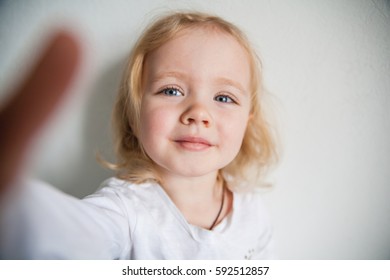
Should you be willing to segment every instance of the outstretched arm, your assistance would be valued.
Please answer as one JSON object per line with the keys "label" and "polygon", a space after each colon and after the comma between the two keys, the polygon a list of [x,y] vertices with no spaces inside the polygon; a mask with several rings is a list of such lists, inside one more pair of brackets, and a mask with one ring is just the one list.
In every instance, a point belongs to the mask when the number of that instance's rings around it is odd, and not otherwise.
{"label": "outstretched arm", "polygon": [[31,141],[53,112],[59,106],[61,99],[68,93],[67,88],[76,73],[80,60],[80,47],[78,41],[68,32],[62,31],[55,34],[41,57],[26,78],[13,93],[8,101],[1,106],[0,111],[0,198],[5,197],[8,190],[12,186],[20,186],[20,191],[16,192],[0,203],[0,259],[118,259],[129,258],[131,244],[127,206],[125,206],[113,187],[102,190],[85,200],[80,200],[65,194],[53,188],[42,182],[30,180],[19,180],[18,175]]}
{"label": "outstretched arm", "polygon": [[49,118],[67,92],[67,88],[75,74],[79,64],[80,58],[80,47],[78,41],[69,33],[65,31],[58,31],[52,38],[46,49],[24,81],[19,86],[7,101],[0,108],[0,196],[4,195],[7,188],[17,176],[22,165],[29,145],[34,136]]}

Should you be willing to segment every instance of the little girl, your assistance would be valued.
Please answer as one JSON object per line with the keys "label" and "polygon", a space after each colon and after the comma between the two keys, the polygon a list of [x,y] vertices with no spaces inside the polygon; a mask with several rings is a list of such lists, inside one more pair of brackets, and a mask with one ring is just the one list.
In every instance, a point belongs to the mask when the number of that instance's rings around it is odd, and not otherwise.
{"label": "little girl", "polygon": [[243,33],[236,26],[217,17],[199,13],[173,13],[154,22],[139,39],[130,56],[123,77],[114,111],[117,163],[106,165],[117,171],[117,176],[104,182],[97,192],[81,200],[68,196],[41,182],[25,182],[15,201],[6,208],[9,215],[2,215],[1,243],[1,258],[48,259],[253,259],[273,258],[271,229],[259,195],[255,190],[256,184],[253,179],[259,177],[275,158],[275,149],[260,103],[262,91],[260,67],[257,57]]}

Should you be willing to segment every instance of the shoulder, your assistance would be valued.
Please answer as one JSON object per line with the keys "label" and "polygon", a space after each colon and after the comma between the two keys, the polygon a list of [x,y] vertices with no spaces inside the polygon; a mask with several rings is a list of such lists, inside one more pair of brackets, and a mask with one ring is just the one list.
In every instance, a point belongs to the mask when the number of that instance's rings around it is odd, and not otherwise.
{"label": "shoulder", "polygon": [[234,199],[237,200],[237,203],[239,207],[247,208],[249,210],[265,212],[266,210],[264,199],[264,193],[260,191],[256,190],[249,190],[251,191],[241,192],[235,192],[234,195]]}
{"label": "shoulder", "polygon": [[151,183],[137,184],[131,183],[131,182],[114,177],[111,177],[103,182],[100,186],[96,192],[84,198],[85,201],[101,204],[109,204],[114,203],[129,210],[129,208],[133,207],[141,203],[141,204],[156,193],[156,184]]}
{"label": "shoulder", "polygon": [[243,222],[252,226],[249,227],[268,231],[272,226],[270,219],[270,214],[267,206],[264,199],[264,192],[253,190],[255,191],[242,192],[244,193],[239,192],[234,194],[234,201],[233,203],[234,207],[233,211],[235,217],[239,218]]}
{"label": "shoulder", "polygon": [[141,193],[148,192],[152,191],[155,187],[153,183],[136,184],[125,180],[114,177],[112,177],[102,182],[102,183],[96,192],[88,197],[99,195],[116,195],[120,197],[124,197],[140,195]]}

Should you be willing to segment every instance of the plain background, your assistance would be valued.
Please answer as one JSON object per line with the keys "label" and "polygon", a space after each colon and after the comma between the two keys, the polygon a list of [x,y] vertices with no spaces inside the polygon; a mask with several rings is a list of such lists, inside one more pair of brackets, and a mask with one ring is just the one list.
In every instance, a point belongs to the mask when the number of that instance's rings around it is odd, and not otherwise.
{"label": "plain background", "polygon": [[282,154],[280,164],[270,176],[274,188],[265,194],[274,225],[278,256],[282,259],[390,259],[390,7],[389,1],[340,0],[318,1],[307,0],[293,1],[166,1],[114,1],[71,1],[0,1],[0,87],[2,99],[6,98],[5,93],[22,77],[53,30],[65,26],[76,34],[82,42],[85,56],[79,77],[71,87],[72,94],[41,136],[33,150],[28,169],[32,174],[75,196],[81,197],[91,193],[112,173],[100,167],[95,160],[97,150],[108,159],[113,159],[110,136],[110,119],[112,105],[126,57],[135,39],[151,18],[164,12],[179,9],[194,9],[217,14],[241,27],[248,35],[262,58],[265,84],[269,92],[268,107],[272,113],[272,122],[278,128]]}

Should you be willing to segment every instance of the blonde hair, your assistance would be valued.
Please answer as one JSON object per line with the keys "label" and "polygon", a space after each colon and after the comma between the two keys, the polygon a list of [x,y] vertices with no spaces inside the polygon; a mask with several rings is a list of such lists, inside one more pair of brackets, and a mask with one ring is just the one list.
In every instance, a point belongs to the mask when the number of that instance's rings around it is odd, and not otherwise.
{"label": "blonde hair", "polygon": [[117,164],[105,164],[110,168],[117,171],[117,177],[136,183],[141,183],[152,180],[162,183],[154,169],[154,164],[144,151],[137,137],[140,121],[140,112],[142,96],[142,76],[145,59],[148,54],[176,36],[181,31],[193,28],[211,28],[228,34],[234,37],[246,51],[249,58],[252,76],[251,81],[251,118],[248,124],[240,151],[234,160],[219,172],[219,176],[228,181],[230,188],[237,187],[239,182],[249,180],[249,170],[255,170],[259,178],[276,157],[275,146],[268,124],[265,120],[259,97],[263,94],[261,78],[261,63],[245,35],[234,25],[216,16],[195,12],[177,12],[160,18],[148,27],[136,43],[130,55],[123,75],[114,109],[113,121],[115,136],[115,150],[117,157]]}

